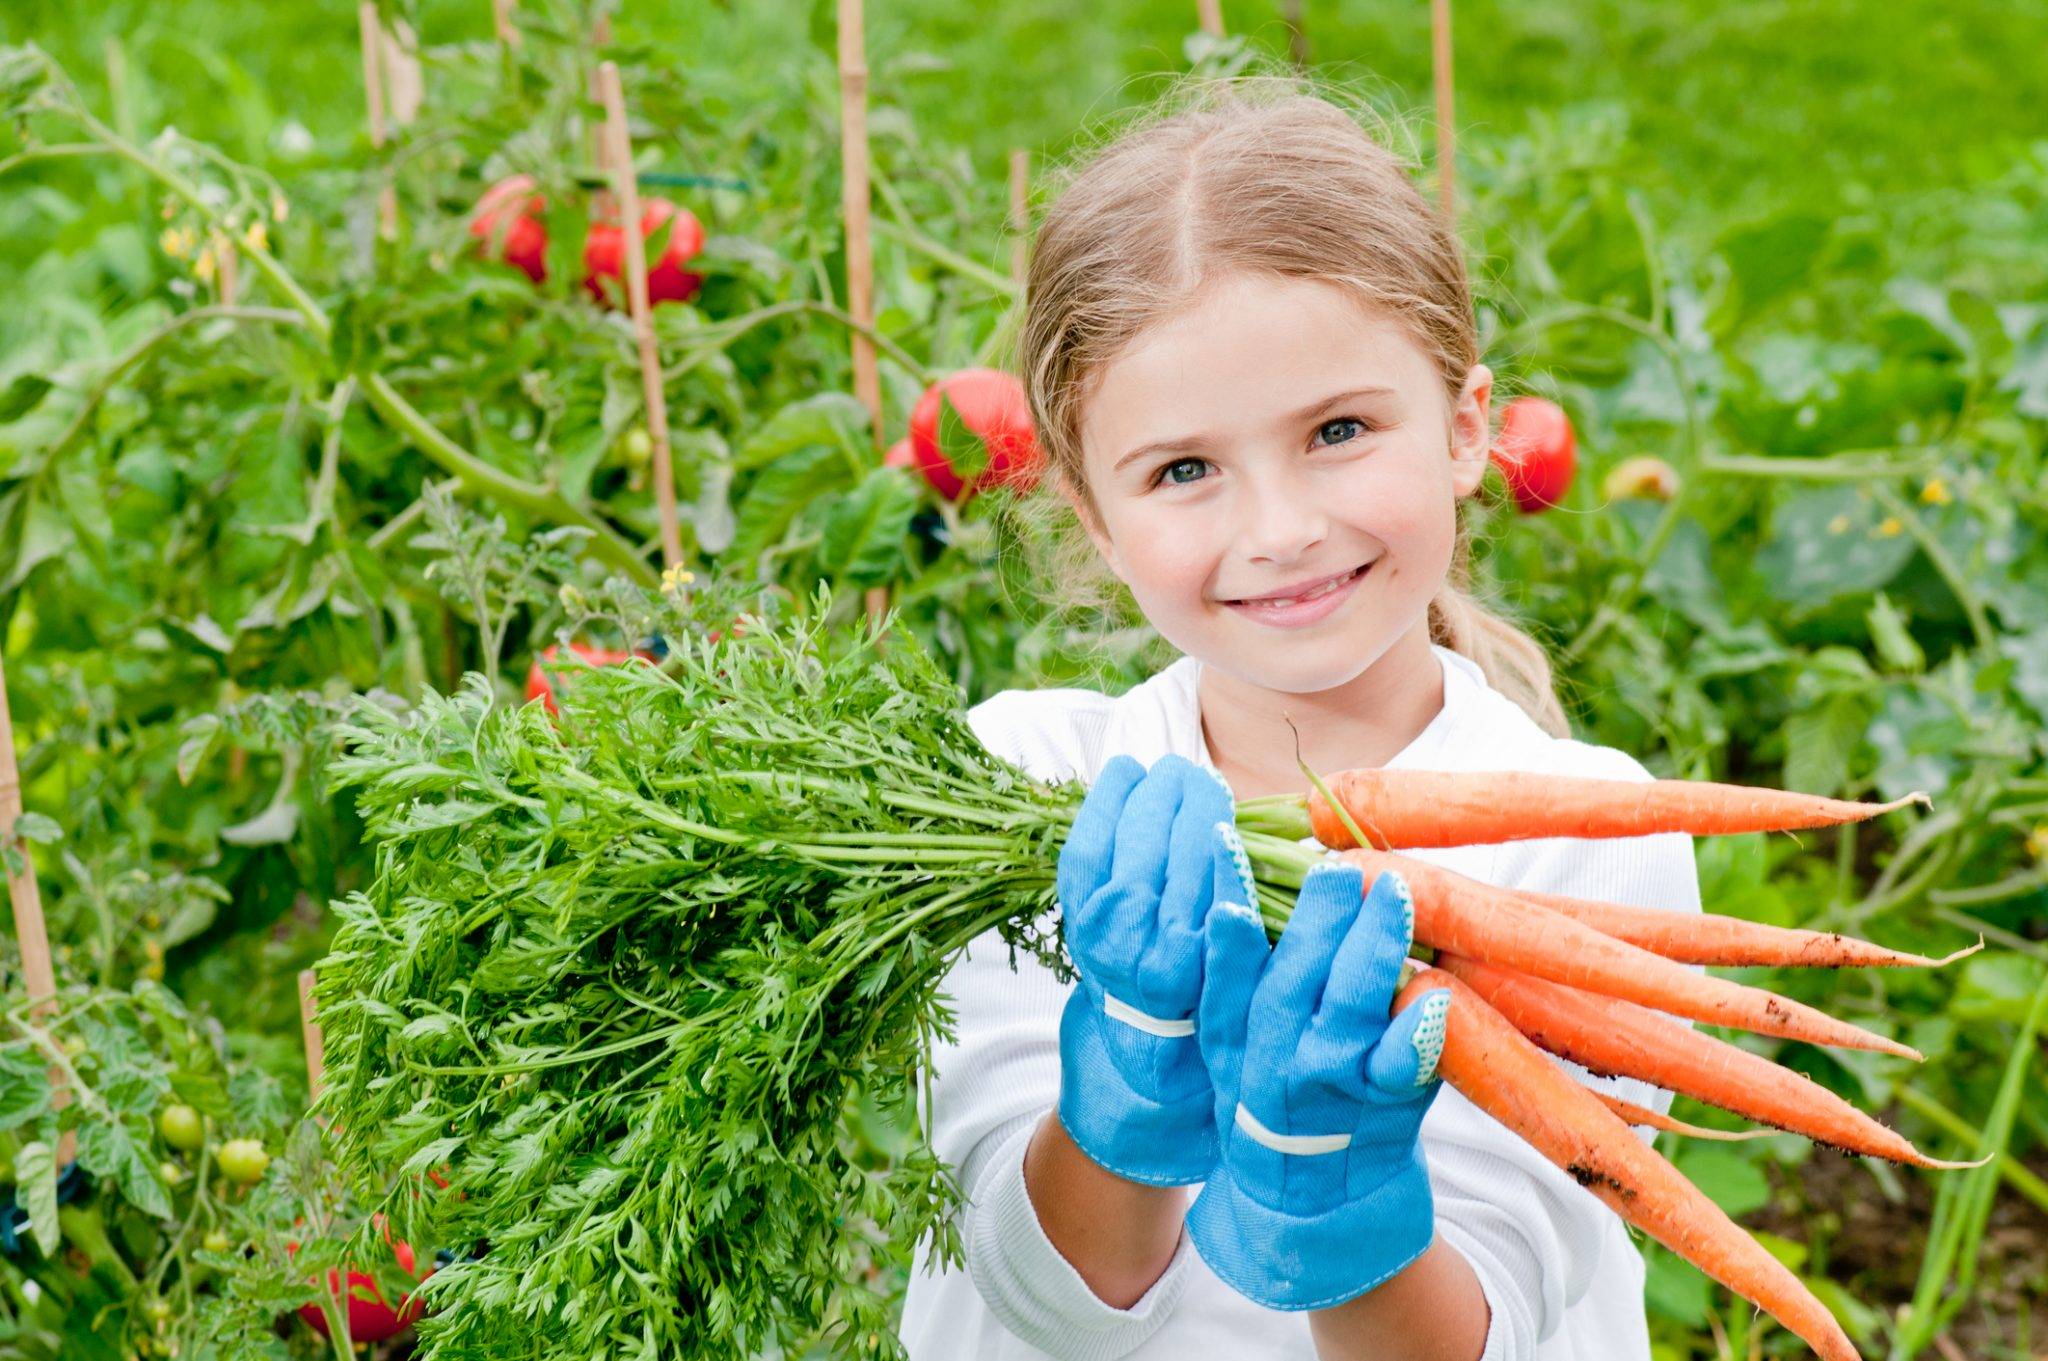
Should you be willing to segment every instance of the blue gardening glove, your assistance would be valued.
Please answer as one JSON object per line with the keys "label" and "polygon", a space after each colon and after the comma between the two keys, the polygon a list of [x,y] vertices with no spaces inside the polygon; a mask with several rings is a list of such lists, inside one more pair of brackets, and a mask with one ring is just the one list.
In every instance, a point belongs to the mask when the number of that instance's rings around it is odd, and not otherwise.
{"label": "blue gardening glove", "polygon": [[1388,1020],[1413,932],[1413,900],[1399,874],[1382,873],[1366,894],[1360,869],[1329,860],[1311,867],[1279,943],[1269,950],[1263,925],[1241,902],[1242,860],[1227,848],[1217,853],[1218,900],[1208,919],[1199,1039],[1215,1088],[1223,1155],[1186,1220],[1194,1245],[1215,1274],[1257,1304],[1288,1311],[1328,1307],[1368,1291],[1418,1258],[1433,1240],[1435,1213],[1418,1132],[1439,1085],[1436,1075],[1450,993],[1434,989]]}
{"label": "blue gardening glove", "polygon": [[1131,1181],[1162,1186],[1191,1184],[1207,1177],[1217,1157],[1213,1091],[1195,1036],[1195,1012],[1201,989],[1204,921],[1212,900],[1217,826],[1233,820],[1233,797],[1219,778],[1184,758],[1168,755],[1147,770],[1127,755],[1108,761],[1083,803],[1059,858],[1056,880],[1067,951],[1081,978],[1061,1016],[1059,1119],[1078,1146],[1097,1164]]}

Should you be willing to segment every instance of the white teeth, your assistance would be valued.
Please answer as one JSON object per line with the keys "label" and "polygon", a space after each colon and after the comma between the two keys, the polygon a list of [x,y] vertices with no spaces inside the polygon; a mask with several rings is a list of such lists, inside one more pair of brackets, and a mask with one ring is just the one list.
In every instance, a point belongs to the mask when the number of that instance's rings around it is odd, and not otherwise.
{"label": "white teeth", "polygon": [[1323,585],[1296,596],[1255,600],[1243,602],[1257,607],[1278,608],[1314,600],[1341,588],[1354,579],[1357,574],[1355,571],[1331,580]]}

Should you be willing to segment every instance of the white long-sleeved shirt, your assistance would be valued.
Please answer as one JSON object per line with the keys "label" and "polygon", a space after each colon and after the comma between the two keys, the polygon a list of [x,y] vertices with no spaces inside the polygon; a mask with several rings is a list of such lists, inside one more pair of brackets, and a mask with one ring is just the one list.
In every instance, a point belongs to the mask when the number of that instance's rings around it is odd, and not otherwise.
{"label": "white long-sleeved shirt", "polygon": [[[899,1331],[913,1361],[1112,1361],[1314,1361],[1308,1314],[1270,1310],[1243,1298],[1208,1270],[1184,1234],[1164,1275],[1128,1310],[1101,1301],[1047,1239],[1025,1188],[1022,1155],[1034,1129],[1058,1103],[1058,1021],[1069,990],[1034,958],[1010,951],[993,932],[973,942],[947,976],[956,1034],[935,1049],[930,1127],[937,1152],[955,1168],[967,1203],[961,1225],[967,1268],[933,1272],[927,1242],[918,1249]],[[1649,1356],[1641,1257],[1620,1218],[1572,1179],[1446,1083],[1421,1126],[1439,1232],[1473,1266],[1492,1312],[1482,1361],[1638,1361]],[[1006,690],[972,709],[969,722],[988,748],[1040,779],[1092,781],[1109,757],[1126,753],[1146,765],[1171,752],[1215,769],[1199,727],[1197,660],[1184,657],[1119,698],[1081,689]],[[1409,853],[1492,884],[1690,912],[1701,910],[1690,837],[1673,834],[1613,841],[1552,839]],[[1625,752],[1547,735],[1464,656],[1435,647],[1444,670],[1444,708],[1388,768],[1530,771],[1642,780],[1649,774]],[[1557,1058],[1577,1080],[1664,1113],[1671,1094],[1636,1080],[1600,1078]]]}

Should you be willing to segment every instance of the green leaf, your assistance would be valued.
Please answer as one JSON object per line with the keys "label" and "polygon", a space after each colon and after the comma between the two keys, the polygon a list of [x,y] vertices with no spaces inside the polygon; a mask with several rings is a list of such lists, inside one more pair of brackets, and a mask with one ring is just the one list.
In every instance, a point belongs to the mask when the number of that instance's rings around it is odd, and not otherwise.
{"label": "green leaf", "polygon": [[759,555],[777,542],[799,514],[818,496],[837,492],[851,477],[846,461],[837,450],[813,444],[785,456],[761,470],[750,483],[738,509],[732,542],[722,557],[734,563],[751,565]]}
{"label": "green leaf", "polygon": [[744,472],[769,464],[810,446],[828,446],[839,451],[863,446],[869,418],[866,408],[850,394],[835,391],[820,393],[784,406],[741,445],[733,461],[735,471]]}
{"label": "green leaf", "polygon": [[15,821],[15,833],[20,839],[39,844],[54,844],[63,838],[62,827],[52,818],[38,812],[24,811]]}
{"label": "green leaf", "polygon": [[0,1130],[14,1129],[41,1116],[49,1107],[49,1082],[46,1063],[30,1049],[10,1048],[0,1051]]}
{"label": "green leaf", "polygon": [[1909,630],[1906,616],[1881,590],[1864,617],[1874,645],[1882,661],[1892,669],[1916,674],[1925,670],[1925,655]]}
{"label": "green leaf", "polygon": [[168,1191],[160,1179],[155,1162],[148,1156],[146,1124],[140,1133],[126,1121],[97,1120],[83,1126],[78,1133],[78,1159],[94,1175],[114,1182],[133,1206],[159,1218],[168,1218],[173,1211]]}
{"label": "green leaf", "polygon": [[1787,752],[1784,770],[1785,786],[1800,792],[1832,797],[1842,791],[1848,780],[1851,759],[1869,722],[1869,706],[1860,696],[1840,693],[1827,702],[1803,708],[1788,718],[1785,729]]}
{"label": "green leaf", "polygon": [[1733,1218],[1763,1207],[1770,1199],[1769,1183],[1760,1168],[1747,1157],[1725,1148],[1687,1147],[1673,1159],[1682,1174]]}
{"label": "green leaf", "polygon": [[848,586],[875,586],[895,577],[903,560],[903,542],[920,501],[917,489],[902,469],[877,467],[855,488],[836,500],[825,523],[818,557],[821,571]]}
{"label": "green leaf", "polygon": [[54,387],[50,380],[38,374],[20,374],[0,394],[0,424],[5,424],[21,418],[34,409]]}
{"label": "green leaf", "polygon": [[955,470],[963,484],[972,484],[987,468],[989,453],[985,442],[966,423],[953,404],[949,394],[942,393],[937,435],[941,453]]}
{"label": "green leaf", "polygon": [[35,1140],[24,1144],[15,1154],[16,1200],[29,1214],[31,1231],[38,1247],[46,1257],[55,1257],[61,1244],[61,1233],[58,1221],[57,1190],[58,1173],[52,1151],[43,1141]]}
{"label": "green leaf", "polygon": [[1849,485],[1795,493],[1773,515],[1771,535],[1756,556],[1756,567],[1763,586],[1775,599],[1795,604],[1820,605],[1839,596],[1873,591],[1891,581],[1917,551],[1915,541],[1892,524],[1875,499]]}

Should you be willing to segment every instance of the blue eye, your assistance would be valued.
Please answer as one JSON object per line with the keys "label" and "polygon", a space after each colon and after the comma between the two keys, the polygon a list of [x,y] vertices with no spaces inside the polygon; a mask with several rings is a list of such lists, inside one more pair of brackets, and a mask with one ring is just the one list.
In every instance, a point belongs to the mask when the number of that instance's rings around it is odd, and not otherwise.
{"label": "blue eye", "polygon": [[[1318,435],[1324,437],[1327,444],[1337,444],[1348,442],[1367,429],[1364,423],[1352,418],[1339,418],[1326,422],[1318,428]],[[1330,431],[1347,428],[1351,428],[1351,432],[1336,438],[1328,438]]]}
{"label": "blue eye", "polygon": [[1176,476],[1177,470],[1206,468],[1206,460],[1191,457],[1176,460],[1162,468],[1155,480],[1155,486],[1161,482],[1170,482],[1177,485],[1186,485],[1198,480],[1200,476],[1190,477]]}

